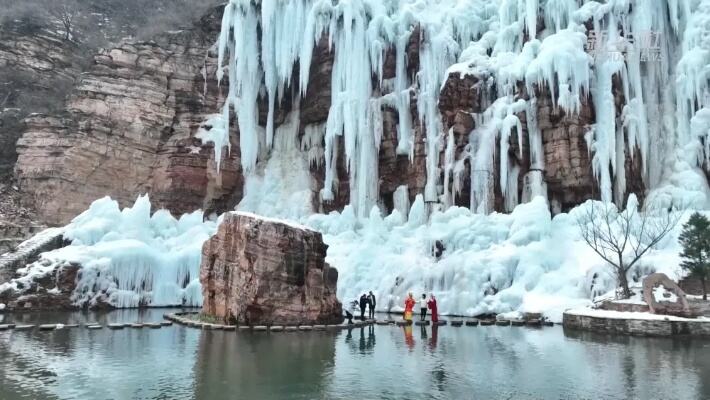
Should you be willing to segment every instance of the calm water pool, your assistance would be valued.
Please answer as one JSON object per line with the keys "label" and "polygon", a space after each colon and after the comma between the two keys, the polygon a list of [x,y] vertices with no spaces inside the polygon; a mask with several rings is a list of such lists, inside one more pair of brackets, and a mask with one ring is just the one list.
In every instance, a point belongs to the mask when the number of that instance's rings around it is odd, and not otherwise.
{"label": "calm water pool", "polygon": [[[159,330],[135,329],[90,331],[84,328],[65,329],[53,332],[25,331],[0,331],[0,399],[332,399],[414,399],[421,398],[452,399],[710,399],[710,341],[633,338],[564,332],[561,327],[534,329],[518,327],[413,327],[409,329],[385,326],[375,326],[337,332],[265,333],[202,331],[173,325]],[[60,323],[160,321],[165,310],[123,310],[104,313],[56,313],[0,316],[4,323]]]}

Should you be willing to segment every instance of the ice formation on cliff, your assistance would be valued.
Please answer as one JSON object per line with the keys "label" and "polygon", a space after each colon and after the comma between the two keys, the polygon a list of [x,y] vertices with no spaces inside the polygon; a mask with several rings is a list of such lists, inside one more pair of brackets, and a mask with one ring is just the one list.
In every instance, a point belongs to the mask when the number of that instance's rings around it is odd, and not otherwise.
{"label": "ice formation on cliff", "polygon": [[[701,167],[710,160],[710,39],[710,0],[618,0],[596,1],[558,0],[447,0],[437,1],[313,0],[281,1],[231,0],[225,11],[219,43],[220,62],[229,73],[230,94],[223,115],[234,105],[240,125],[244,169],[254,170],[259,154],[270,154],[267,166],[283,154],[272,147],[274,108],[290,93],[298,99],[306,93],[315,44],[324,37],[334,55],[331,107],[321,137],[310,132],[300,158],[325,162],[325,177],[320,201],[333,200],[337,146],[343,146],[350,177],[350,204],[340,213],[299,217],[325,233],[329,248],[329,261],[341,271],[340,294],[345,300],[373,287],[399,300],[408,289],[431,290],[441,295],[444,312],[469,314],[541,308],[557,310],[613,287],[613,277],[603,271],[603,262],[581,243],[571,220],[580,207],[551,219],[548,209],[542,134],[537,125],[538,96],[549,96],[553,105],[572,115],[580,112],[583,103],[592,103],[596,117],[585,136],[601,200],[619,205],[626,199],[626,159],[640,157],[647,203],[668,208],[671,204],[699,208],[708,207],[708,184]],[[426,187],[411,203],[405,186],[395,191],[392,214],[383,218],[379,208],[377,159],[382,131],[381,106],[397,109],[397,154],[413,156],[414,123],[410,110],[411,93],[416,94],[416,107],[426,146]],[[475,123],[463,152],[456,152],[452,133],[443,130],[437,100],[443,83],[451,75],[475,76],[483,87],[483,112],[473,115]],[[527,134],[530,168],[518,189],[519,165],[508,156],[512,137],[521,144]],[[419,34],[419,70],[413,80],[407,73],[407,44],[412,34]],[[263,204],[282,186],[292,188],[293,181],[280,182],[270,192],[245,190],[246,204]],[[255,102],[260,87],[268,98],[269,115],[265,129],[257,125]],[[466,162],[470,167],[470,211],[453,206],[462,189]],[[668,266],[677,265],[675,241],[670,239],[647,260],[660,257]],[[395,50],[395,78],[383,81],[384,54],[389,49]],[[493,183],[501,188],[507,215],[493,213]],[[438,239],[448,246],[440,261],[428,257],[428,248]],[[264,213],[293,218],[297,216],[274,202]],[[303,179],[302,190],[314,183]],[[251,57],[259,47],[262,58]],[[548,251],[553,244],[559,255]],[[589,280],[596,274],[593,290]],[[642,268],[653,269],[650,261]],[[304,196],[304,205],[313,203]]]}
{"label": "ice formation on cliff", "polygon": [[151,205],[147,196],[140,196],[132,207],[120,209],[117,202],[107,197],[95,201],[88,210],[76,217],[64,229],[64,238],[71,241],[71,245],[52,251],[43,253],[38,261],[18,271],[20,278],[0,286],[0,292],[30,281],[36,277],[47,274],[66,264],[77,264],[82,266],[72,300],[77,306],[90,306],[100,303],[106,303],[119,308],[170,305],[201,306],[202,300],[199,273],[202,243],[216,231],[217,221],[203,221],[202,211],[197,211],[176,219],[165,210],[159,210],[151,215]]}
{"label": "ice formation on cliff", "polygon": [[[593,296],[614,288],[614,278],[601,260],[581,242],[572,219],[585,205],[552,217],[546,202],[545,157],[542,133],[538,126],[537,105],[543,95],[566,114],[578,114],[584,104],[593,104],[595,118],[585,137],[601,200],[621,205],[626,196],[626,161],[639,156],[647,204],[708,208],[708,183],[702,169],[710,157],[710,0],[618,0],[596,1],[560,0],[230,0],[225,9],[218,43],[219,81],[228,73],[229,92],[221,113],[210,116],[197,137],[215,143],[215,157],[219,167],[223,147],[229,147],[230,113],[236,114],[246,191],[238,209],[302,222],[322,231],[329,246],[328,261],[340,271],[338,296],[347,301],[367,290],[380,292],[382,309],[397,309],[407,291],[431,291],[438,295],[442,312],[472,315],[485,312],[548,311],[556,318],[564,307],[588,303]],[[113,258],[102,255],[133,237],[117,228],[100,234],[105,239],[76,244],[52,254],[84,260],[90,271],[104,269],[118,275],[113,301],[124,306],[140,303],[142,297],[161,299],[156,292],[140,294],[144,283],[168,282],[165,297],[197,305],[194,286],[179,285],[199,251],[177,231],[175,237],[140,238],[169,250],[186,243],[182,260],[171,260],[176,251],[152,253],[134,241],[126,243],[153,261],[126,264],[118,258],[115,265],[127,270],[112,270]],[[426,142],[426,183],[423,191],[410,198],[409,188],[401,185],[394,194],[392,210],[380,209],[378,160],[384,106],[397,109],[397,154],[413,158],[416,126]],[[447,77],[475,76],[482,92],[482,112],[473,115],[474,125],[464,150],[457,153],[452,132],[444,130],[438,108],[439,93]],[[302,126],[298,106],[307,92],[315,45],[324,39],[334,55],[329,116],[323,123]],[[333,201],[338,181],[336,167],[339,148],[343,149],[350,183],[350,204],[340,213],[312,215],[319,201]],[[657,269],[678,277],[676,231],[633,272],[640,275]],[[527,138],[530,167],[518,189],[521,169],[510,152],[512,142],[523,143]],[[412,35],[419,35],[419,69],[413,77],[408,72],[407,46]],[[463,189],[466,165],[470,165],[470,209],[454,206]],[[315,187],[311,166],[325,166],[320,200],[311,198]],[[385,51],[395,50],[395,78],[383,79]],[[293,106],[283,124],[275,126],[275,113],[286,97]],[[186,216],[203,239],[214,229],[214,224]],[[494,213],[493,189],[500,186],[507,214]],[[111,284],[102,276],[85,285],[89,298],[96,293],[93,287]],[[447,248],[441,258],[432,257],[430,249],[438,240]],[[259,97],[268,107],[265,127],[259,125]],[[148,214],[139,203],[143,222],[168,218]],[[416,121],[410,110],[416,100]]]}

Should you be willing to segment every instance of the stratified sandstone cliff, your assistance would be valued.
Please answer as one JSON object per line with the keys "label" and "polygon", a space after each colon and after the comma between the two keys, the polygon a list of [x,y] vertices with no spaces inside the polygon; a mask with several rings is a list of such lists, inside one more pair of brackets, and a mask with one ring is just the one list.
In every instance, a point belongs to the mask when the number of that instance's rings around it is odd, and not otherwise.
{"label": "stratified sandstone cliff", "polygon": [[234,323],[251,324],[284,324],[288,325],[341,323],[343,319],[341,305],[336,296],[336,289],[338,272],[325,262],[327,245],[323,243],[321,234],[308,228],[296,226],[274,220],[264,219],[249,214],[231,213],[226,215],[216,234],[203,245],[200,281],[203,292],[203,313]]}
{"label": "stratified sandstone cliff", "polygon": [[199,21],[194,29],[162,35],[149,42],[126,42],[118,47],[102,51],[94,57],[94,65],[83,75],[71,94],[65,111],[52,115],[33,115],[26,121],[27,130],[17,144],[18,159],[15,172],[20,187],[28,203],[35,206],[43,219],[51,224],[63,224],[86,208],[94,199],[109,195],[125,205],[131,202],[141,193],[150,193],[156,207],[165,207],[177,213],[187,212],[199,208],[222,208],[221,200],[238,194],[241,189],[241,175],[238,169],[238,151],[233,151],[219,175],[208,169],[212,152],[192,137],[206,117],[218,107],[220,92],[214,80],[203,78],[214,76],[214,62],[208,55],[218,24],[219,9]]}

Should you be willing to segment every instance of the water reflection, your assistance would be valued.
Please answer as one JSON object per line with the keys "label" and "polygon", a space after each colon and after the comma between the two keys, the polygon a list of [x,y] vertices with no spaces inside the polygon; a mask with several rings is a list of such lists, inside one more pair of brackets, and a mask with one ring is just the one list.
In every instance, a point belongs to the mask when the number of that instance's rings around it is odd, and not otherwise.
{"label": "water reflection", "polygon": [[[158,330],[89,331],[81,328],[51,332],[0,332],[0,400],[14,400],[24,398],[59,399],[219,399],[422,398],[500,398],[687,399],[710,398],[710,341],[637,338],[571,331],[566,333],[560,328],[533,329],[510,327],[423,327],[367,326],[337,332],[277,333],[202,331],[176,326]],[[134,309],[105,314],[78,313],[14,316],[4,316],[23,323],[62,322],[66,323],[158,321],[163,311],[140,313]]]}

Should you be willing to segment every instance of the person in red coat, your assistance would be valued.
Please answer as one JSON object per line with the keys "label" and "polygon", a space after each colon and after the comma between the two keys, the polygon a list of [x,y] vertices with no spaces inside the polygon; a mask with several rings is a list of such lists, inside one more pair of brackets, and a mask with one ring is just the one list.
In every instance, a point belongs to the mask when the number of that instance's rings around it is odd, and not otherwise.
{"label": "person in red coat", "polygon": [[432,294],[431,293],[430,299],[427,303],[428,307],[431,311],[431,319],[432,323],[434,323],[438,322],[438,316],[437,303],[434,295]]}
{"label": "person in red coat", "polygon": [[411,322],[412,320],[412,316],[413,308],[416,302],[415,301],[411,292],[410,292],[405,302],[404,320]]}

